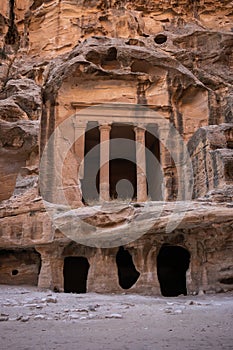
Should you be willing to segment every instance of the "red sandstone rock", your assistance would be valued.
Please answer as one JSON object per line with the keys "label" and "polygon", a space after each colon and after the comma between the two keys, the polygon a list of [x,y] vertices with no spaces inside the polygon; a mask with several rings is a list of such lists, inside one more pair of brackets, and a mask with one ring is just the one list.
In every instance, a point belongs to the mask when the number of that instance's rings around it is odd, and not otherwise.
{"label": "red sandstone rock", "polygon": [[[66,289],[66,268],[76,262],[87,281],[82,290],[105,292],[122,292],[121,279],[132,281],[131,292],[154,294],[164,293],[162,280],[176,273],[163,261],[163,247],[170,246],[177,261],[179,254],[186,256],[187,271],[182,270],[183,282],[176,281],[168,294],[192,293],[231,290],[233,285],[232,236],[233,153],[232,149],[233,95],[232,83],[233,35],[231,26],[232,6],[231,1],[129,1],[32,1],[2,1],[0,5],[0,137],[0,282],[12,284],[27,283],[61,290]],[[144,142],[161,163],[161,172],[151,173],[146,169],[153,201],[144,203],[136,203],[139,190],[146,187],[141,170],[123,162],[113,164],[110,172],[100,171],[100,180],[93,165],[97,152],[87,164],[82,165],[82,157],[99,145],[99,124],[112,129],[105,141],[121,138],[134,141],[136,126],[147,129]],[[110,183],[101,187],[107,195],[115,198],[117,181],[126,179],[132,186],[131,198],[99,205],[98,198],[88,198],[90,185],[96,175],[98,183],[107,178],[110,173]],[[188,150],[193,169],[193,201],[182,202],[179,214],[174,215],[176,199],[186,199],[184,191],[191,191],[190,170],[179,172],[187,158],[182,158],[177,133],[165,129],[169,121],[188,145]],[[146,107],[155,114],[142,125],[142,121],[122,110],[120,117],[115,104]],[[65,134],[60,133],[43,164],[38,163],[55,128],[71,118]],[[71,140],[73,144],[66,155],[60,177],[56,176],[65,145]],[[97,111],[90,106],[110,104],[111,108]],[[65,260],[70,257],[82,257],[88,260]],[[154,136],[149,135],[151,124],[156,130]],[[130,147],[125,146],[125,154],[130,154]],[[123,259],[128,260],[128,267],[123,266]],[[159,201],[166,200],[164,208]],[[162,211],[156,219],[160,205]],[[40,195],[48,202],[44,204]],[[68,227],[70,234],[64,235]],[[125,249],[118,249],[120,243]],[[130,226],[137,218],[136,225]]]}

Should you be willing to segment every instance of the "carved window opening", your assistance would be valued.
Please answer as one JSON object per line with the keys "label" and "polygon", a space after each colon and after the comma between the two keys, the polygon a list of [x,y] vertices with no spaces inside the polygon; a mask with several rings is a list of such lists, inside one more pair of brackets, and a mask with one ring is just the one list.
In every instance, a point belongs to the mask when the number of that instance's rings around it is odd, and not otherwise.
{"label": "carved window opening", "polygon": [[124,289],[128,289],[132,287],[136,282],[139,278],[140,274],[136,269],[132,259],[132,257],[130,253],[122,247],[120,247],[116,256],[116,261],[118,269],[118,273],[119,285]]}
{"label": "carved window opening", "polygon": [[88,261],[87,258],[83,257],[66,257],[64,260],[64,267],[63,271],[64,279],[64,292],[69,293],[86,293],[87,289],[87,285],[88,271],[90,266]]}
{"label": "carved window opening", "polygon": [[184,247],[177,246],[163,245],[160,250],[157,259],[157,269],[158,279],[160,283],[161,293],[164,296],[170,297],[174,297],[182,294],[187,296],[186,279],[186,271],[188,270],[190,261],[190,254]]}

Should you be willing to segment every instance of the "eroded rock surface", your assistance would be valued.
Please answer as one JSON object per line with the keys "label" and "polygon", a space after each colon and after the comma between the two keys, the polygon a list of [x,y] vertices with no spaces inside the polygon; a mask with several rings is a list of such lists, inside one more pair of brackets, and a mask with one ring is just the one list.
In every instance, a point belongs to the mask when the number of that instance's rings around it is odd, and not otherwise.
{"label": "eroded rock surface", "polygon": [[[233,157],[232,144],[233,101],[232,74],[233,60],[232,5],[231,1],[118,1],[8,0],[0,4],[0,217],[0,281],[12,284],[29,283],[57,290],[66,290],[66,270],[70,264],[83,271],[84,291],[119,292],[125,289],[118,282],[125,278],[133,281],[133,268],[138,274],[129,290],[137,293],[160,294],[162,279],[171,273],[171,267],[158,258],[163,246],[174,246],[173,258],[181,246],[187,253],[187,270],[182,272],[182,281],[168,282],[171,294],[225,291],[233,289],[232,231]],[[100,143],[100,126],[108,124],[112,139],[123,137],[134,141],[135,127],[142,126],[139,119],[112,107],[116,106],[135,105],[147,108],[152,114],[151,120],[147,119],[146,124],[156,128],[153,138],[146,129],[145,143],[159,160],[163,177],[159,191],[152,186],[152,201],[136,204],[136,196],[127,201],[114,201],[103,205],[93,198],[93,204],[85,199],[92,176],[100,177],[90,165],[89,176],[81,157]],[[165,127],[171,123],[187,145],[193,172],[193,190],[188,201],[179,189],[186,180],[186,176],[180,178],[179,167],[183,162],[177,136]],[[39,162],[50,138],[57,126],[68,120],[72,120],[67,129],[67,134],[61,135],[46,156],[44,169]],[[132,180],[133,193],[137,193],[142,178],[136,178],[135,169],[128,163],[127,180]],[[56,176],[56,170],[63,153],[62,145],[73,140],[65,159],[60,180]],[[119,169],[127,166],[116,163],[110,183],[111,196],[115,198],[115,185],[120,178]],[[92,109],[96,105],[111,106],[108,113]],[[172,157],[163,140],[169,140],[174,153]],[[176,198],[181,204],[177,216],[174,215]],[[85,260],[71,260],[82,256]],[[124,266],[124,258],[131,267]]]}

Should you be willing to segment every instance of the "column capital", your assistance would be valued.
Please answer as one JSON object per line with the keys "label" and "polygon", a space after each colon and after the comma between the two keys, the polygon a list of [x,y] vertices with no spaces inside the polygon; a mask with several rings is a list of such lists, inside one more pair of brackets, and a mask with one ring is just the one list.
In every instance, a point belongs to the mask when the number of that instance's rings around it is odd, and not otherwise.
{"label": "column capital", "polygon": [[159,135],[159,139],[162,141],[166,140],[169,136],[170,128],[170,126],[165,124],[166,125],[159,125],[158,130]]}
{"label": "column capital", "polygon": [[145,132],[146,130],[146,128],[144,124],[139,124],[135,126],[134,125],[134,129],[133,127],[135,133],[138,132]]}
{"label": "column capital", "polygon": [[111,129],[111,124],[101,124],[100,126],[99,124],[99,128],[100,132],[101,130],[105,130],[110,131]]}

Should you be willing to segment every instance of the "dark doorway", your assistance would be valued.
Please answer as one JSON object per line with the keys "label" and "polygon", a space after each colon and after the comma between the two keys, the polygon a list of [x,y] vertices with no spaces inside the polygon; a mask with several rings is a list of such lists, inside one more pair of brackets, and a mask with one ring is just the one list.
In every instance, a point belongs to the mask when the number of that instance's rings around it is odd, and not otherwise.
{"label": "dark doorway", "polygon": [[136,269],[133,262],[132,257],[129,252],[122,247],[120,247],[118,252],[116,256],[116,261],[118,269],[118,274],[119,282],[120,286],[124,289],[128,289],[132,287],[136,282],[139,278],[140,274]]}
{"label": "dark doorway", "polygon": [[186,272],[189,267],[190,258],[190,254],[185,248],[178,246],[173,246],[165,245],[161,247],[161,248],[157,258],[157,271],[158,277],[160,284],[161,292],[163,296],[174,297],[182,294],[187,296],[186,281]]}
{"label": "dark doorway", "polygon": [[88,122],[85,134],[85,150],[84,173],[84,177],[81,181],[82,191],[83,198],[82,199],[84,204],[89,204],[93,201],[98,201],[99,197],[99,178],[100,156],[100,150],[99,146],[100,140],[100,134],[98,124],[97,122]]}
{"label": "dark doorway", "polygon": [[66,257],[64,261],[64,268],[63,272],[64,278],[64,292],[82,293],[86,293],[87,277],[88,276],[89,264],[87,258],[83,257]]}
{"label": "dark doorway", "polygon": [[128,160],[124,159],[114,159],[110,161],[110,195],[111,199],[131,199],[136,198],[136,164]]}
{"label": "dark doorway", "polygon": [[146,170],[148,189],[148,196],[151,200],[156,201],[163,199],[162,194],[162,189],[163,175],[160,163],[160,144],[158,138],[154,135],[158,135],[157,126],[152,124],[148,124],[145,136],[145,143],[147,151],[146,152]]}
{"label": "dark doorway", "polygon": [[136,198],[136,159],[135,136],[134,130],[132,125],[125,124],[121,124],[113,123],[112,126],[111,131],[110,158],[109,166],[110,174],[110,199],[127,199],[131,200]]}

